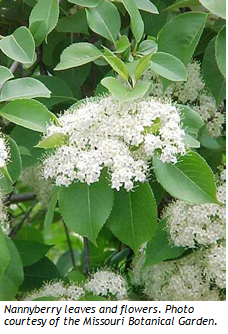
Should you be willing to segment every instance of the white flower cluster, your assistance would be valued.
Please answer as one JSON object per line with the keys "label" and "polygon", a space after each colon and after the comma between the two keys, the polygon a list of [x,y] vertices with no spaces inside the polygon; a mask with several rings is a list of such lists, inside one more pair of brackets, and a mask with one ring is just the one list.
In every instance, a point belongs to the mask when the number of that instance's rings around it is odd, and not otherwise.
{"label": "white flower cluster", "polygon": [[143,81],[148,81],[152,83],[152,91],[151,95],[159,98],[170,99],[179,103],[188,105],[199,114],[206,123],[207,128],[209,133],[211,137],[217,137],[221,135],[222,131],[222,126],[225,121],[221,106],[217,108],[215,99],[211,96],[210,92],[206,89],[202,78],[200,66],[199,62],[193,62],[186,65],[187,71],[187,82],[178,82],[171,85],[163,93],[163,85],[161,80],[157,74],[150,69],[145,72],[141,79]]}
{"label": "white flower cluster", "polygon": [[98,181],[103,168],[107,168],[111,176],[112,188],[119,190],[122,186],[129,191],[134,187],[134,181],[145,182],[148,172],[149,162],[155,150],[160,149],[162,161],[176,163],[178,154],[185,155],[185,146],[183,142],[184,132],[180,126],[180,117],[176,108],[169,104],[159,102],[151,98],[136,102],[120,104],[113,97],[109,96],[87,101],[65,113],[58,118],[59,126],[51,125],[47,127],[47,137],[55,133],[62,133],[68,138],[68,142],[57,148],[54,154],[44,159],[44,177],[54,179],[57,186],[68,186],[75,181],[85,182],[90,184]]}
{"label": "white flower cluster", "polygon": [[96,272],[89,281],[85,284],[85,288],[88,292],[92,292],[94,295],[107,297],[111,295],[111,296],[116,298],[118,300],[122,300],[127,298],[127,283],[123,277],[113,272],[105,270],[101,270],[97,272]]}
{"label": "white flower cluster", "polygon": [[63,281],[59,281],[57,282],[53,282],[45,283],[40,290],[38,290],[29,295],[24,299],[27,301],[31,301],[44,297],[53,297],[61,301],[76,301],[78,300],[85,295],[83,288],[73,285],[64,285]]}
{"label": "white flower cluster", "polygon": [[4,167],[6,164],[9,158],[9,151],[7,147],[4,139],[1,134],[0,132],[0,168]]}
{"label": "white flower cluster", "polygon": [[42,176],[42,168],[40,164],[36,164],[36,165],[29,167],[22,171],[21,176],[21,180],[24,185],[29,187],[36,195],[39,202],[44,206],[46,206],[49,202],[51,198],[52,188],[52,182],[49,180],[45,180]]}
{"label": "white flower cluster", "polygon": [[[226,232],[226,182],[222,181],[217,190],[217,199],[224,205],[209,204],[193,205],[179,200],[171,203],[166,209],[163,216],[167,219],[167,228],[171,239],[175,246],[180,246],[193,248],[202,245],[208,245],[213,244],[222,239],[225,238]],[[225,174],[224,170],[221,175],[224,181]]]}
{"label": "white flower cluster", "polygon": [[[132,272],[132,281],[134,285],[140,285],[144,287],[143,291],[149,300],[164,301],[187,301],[220,300],[220,287],[225,287],[224,254],[218,254],[222,253],[224,249],[217,250],[218,245],[216,245],[204,251],[200,250],[196,251],[192,254],[174,261],[165,261],[153,266],[150,266],[143,270],[143,267],[145,259],[145,254],[143,253],[136,258]],[[216,258],[220,256],[220,262],[216,264]],[[216,282],[217,286],[214,285]]]}
{"label": "white flower cluster", "polygon": [[4,203],[4,195],[1,189],[0,190],[0,225],[4,234],[8,235],[10,231],[10,226],[7,215],[6,209]]}

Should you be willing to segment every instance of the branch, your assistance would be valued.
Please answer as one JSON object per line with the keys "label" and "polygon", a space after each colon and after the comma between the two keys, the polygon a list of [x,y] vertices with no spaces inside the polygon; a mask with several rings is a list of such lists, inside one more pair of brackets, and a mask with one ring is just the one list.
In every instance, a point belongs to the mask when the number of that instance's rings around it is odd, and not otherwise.
{"label": "branch", "polygon": [[84,242],[84,267],[83,272],[86,277],[89,275],[90,267],[90,260],[89,243],[88,238],[85,237],[83,238]]}
{"label": "branch", "polygon": [[29,217],[33,209],[37,203],[37,200],[35,200],[34,203],[33,203],[28,211],[22,219],[20,223],[13,229],[9,235],[9,237],[14,238],[23,225],[24,223]]}
{"label": "branch", "polygon": [[69,251],[73,267],[76,268],[75,257],[74,259],[74,254],[70,238],[68,229],[65,223],[63,222],[64,227],[67,239],[68,247],[69,247]]}
{"label": "branch", "polygon": [[10,199],[10,204],[15,204],[24,202],[34,200],[36,199],[36,195],[33,193],[28,193],[24,194],[13,194]]}

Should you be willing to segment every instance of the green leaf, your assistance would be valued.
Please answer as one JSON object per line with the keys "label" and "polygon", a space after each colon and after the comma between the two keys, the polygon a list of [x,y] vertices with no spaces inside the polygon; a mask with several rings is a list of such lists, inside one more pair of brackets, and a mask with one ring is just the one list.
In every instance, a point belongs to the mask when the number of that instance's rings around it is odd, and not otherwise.
{"label": "green leaf", "polygon": [[18,146],[19,151],[20,155],[31,156],[31,154],[29,150],[27,150],[29,149],[23,146]]}
{"label": "green leaf", "polygon": [[148,0],[135,0],[136,4],[136,5],[138,8],[138,9],[154,14],[159,14],[159,13],[156,7],[153,3]]}
{"label": "green leaf", "polygon": [[73,96],[73,94],[67,83],[61,79],[55,76],[42,75],[37,78],[37,79],[45,85],[51,92],[51,97],[49,98],[38,98],[37,100],[42,103],[46,105],[47,107],[51,107],[57,104],[59,104],[68,101],[72,102],[76,102],[77,101]]}
{"label": "green leaf", "polygon": [[198,6],[200,5],[199,0],[179,0],[178,2],[178,0],[171,5],[166,8],[166,10],[171,10],[169,11],[175,10],[180,8],[189,7]]}
{"label": "green leaf", "polygon": [[205,25],[207,18],[207,14],[204,13],[188,12],[175,17],[164,26],[160,31],[158,35],[158,50],[162,52],[166,52],[176,57],[182,61],[186,65],[190,62],[196,47],[199,41]]}
{"label": "green leaf", "polygon": [[0,300],[3,301],[13,301],[20,285],[22,284],[24,276],[23,273],[23,265],[16,247],[10,239],[6,238],[7,247],[8,247],[10,255],[10,261],[3,274],[2,279],[0,279]]}
{"label": "green leaf", "polygon": [[85,283],[87,279],[86,278],[81,272],[77,271],[74,269],[70,272],[69,272],[67,276],[68,276],[69,280],[75,283],[76,283],[76,285],[80,284]]}
{"label": "green leaf", "polygon": [[151,189],[148,183],[139,184],[133,191],[128,192],[122,188],[119,192],[115,191],[114,204],[112,212],[108,220],[108,226],[116,237],[122,242],[130,246],[136,253],[140,245],[152,238],[156,230],[157,218],[157,212],[156,203]]}
{"label": "green leaf", "polygon": [[121,76],[122,76],[125,81],[128,81],[128,71],[124,63],[124,62],[108,49],[105,47],[103,47],[105,52],[104,58],[117,73]]}
{"label": "green leaf", "polygon": [[88,25],[86,16],[85,9],[84,9],[77,11],[74,15],[61,18],[61,20],[60,18],[56,27],[56,31],[61,32],[80,33],[87,34],[88,36]]}
{"label": "green leaf", "polygon": [[16,143],[12,138],[8,137],[7,138],[8,143],[10,150],[10,160],[8,164],[7,165],[8,172],[12,181],[12,183],[16,182],[19,178],[21,173],[22,167],[21,159],[20,154],[18,147]]}
{"label": "green leaf", "polygon": [[47,124],[56,119],[55,115],[48,111],[48,109],[38,101],[30,100],[23,100],[13,101],[4,106],[0,111],[0,115],[10,121],[16,124],[35,131],[41,132],[45,132]]}
{"label": "green leaf", "polygon": [[140,44],[138,49],[137,52],[138,53],[142,55],[146,55],[151,54],[157,52],[158,45],[157,44],[154,40],[146,40],[141,43]]}
{"label": "green leaf", "polygon": [[92,8],[98,6],[99,4],[102,0],[67,0],[71,3],[76,4],[81,6],[86,7]]}
{"label": "green leaf", "polygon": [[60,211],[67,226],[74,231],[82,236],[87,237],[96,245],[96,239],[100,230],[105,223],[112,209],[113,201],[113,190],[109,187],[109,182],[103,174],[97,182],[90,185],[90,186],[85,183],[75,183],[67,188],[63,186],[60,190],[59,199]]}
{"label": "green leaf", "polygon": [[20,99],[29,98],[44,97],[49,98],[51,93],[45,86],[44,84],[37,80],[32,78],[19,78],[21,79],[17,79],[7,82],[4,86],[1,93],[0,98],[0,102],[7,101],[17,100]]}
{"label": "green leaf", "polygon": [[35,289],[39,289],[43,284],[45,282],[51,281],[57,279],[61,279],[61,277],[57,268],[55,264],[50,260],[46,257],[43,257],[41,260],[30,266],[28,266],[24,267],[24,281],[21,287],[22,292],[23,291],[29,291]]}
{"label": "green leaf", "polygon": [[39,0],[39,1],[33,8],[29,17],[29,25],[30,29],[31,27],[34,22],[41,21],[45,21],[47,27],[47,31],[45,37],[44,35],[44,39],[55,27],[58,21],[59,13],[59,1],[57,0]]}
{"label": "green leaf", "polygon": [[29,30],[25,27],[20,27],[16,30],[15,30],[13,34],[5,37],[1,40],[0,41],[0,48],[4,54],[5,54],[10,58],[14,60],[28,65],[33,63],[33,62],[35,58],[35,43],[32,35]]}
{"label": "green leaf", "polygon": [[97,7],[86,9],[86,12],[88,24],[91,30],[112,42],[115,46],[115,41],[117,37],[120,30],[121,24],[120,17],[118,11],[114,5],[107,0],[103,0],[103,1],[99,3]]}
{"label": "green leaf", "polygon": [[193,110],[189,107],[184,105],[178,105],[178,108],[180,112],[182,123],[186,133],[187,133],[191,136],[197,138],[198,133],[200,129],[204,126],[204,123],[202,119],[198,113]]}
{"label": "green leaf", "polygon": [[130,48],[131,45],[127,36],[126,35],[122,35],[124,36],[121,36],[117,43],[117,48],[115,52],[116,53],[121,53],[125,52],[128,48]]}
{"label": "green leaf", "polygon": [[226,142],[225,138],[222,137],[214,138],[209,135],[206,125],[200,129],[198,139],[203,147],[207,148],[211,150],[221,150],[225,151],[226,149]]}
{"label": "green leaf", "polygon": [[158,154],[155,154],[153,159],[155,175],[156,175],[158,181],[167,192],[172,196],[179,199],[195,204],[214,203],[218,203],[216,196],[216,188],[215,183],[214,176],[210,168],[205,161],[200,155],[195,152],[190,151],[187,155],[180,157],[179,161],[175,164],[167,163],[163,163],[159,158]]}
{"label": "green leaf", "polygon": [[206,86],[208,87],[216,101],[217,106],[218,105],[225,99],[226,95],[226,84],[225,79],[221,73],[218,66],[216,59],[215,50],[215,39],[216,38],[212,39],[208,46],[204,55],[203,64],[203,73]]}
{"label": "green leaf", "polygon": [[185,133],[185,135],[183,139],[183,142],[188,146],[186,147],[193,148],[200,148],[200,142],[197,140],[192,136],[187,133]]}
{"label": "green leaf", "polygon": [[46,21],[44,20],[36,20],[38,21],[33,21],[30,26],[30,30],[32,34],[35,41],[35,44],[37,48],[44,40],[47,35],[48,31],[48,27]]}
{"label": "green leaf", "polygon": [[166,230],[166,220],[163,220],[158,223],[158,226],[155,234],[153,238],[148,242],[146,250],[146,255],[145,266],[152,266],[161,262],[165,260],[171,259],[175,259],[179,257],[185,252],[185,248],[183,247],[176,247],[170,243],[169,237]]}
{"label": "green leaf", "polygon": [[140,59],[136,67],[135,72],[135,77],[136,83],[140,78],[141,76],[148,68],[152,54],[152,53],[146,55],[141,58]]}
{"label": "green leaf", "polygon": [[186,81],[187,79],[187,71],[184,65],[179,59],[175,57],[170,54],[162,52],[156,52],[156,53],[152,55],[150,68],[155,72],[161,76],[169,80],[174,81]]}
{"label": "green leaf", "polygon": [[56,66],[55,70],[62,70],[74,67],[80,66],[93,61],[102,56],[102,52],[93,45],[89,43],[77,43],[71,45],[65,49],[61,55],[60,59],[60,63]]}
{"label": "green leaf", "polygon": [[122,2],[124,6],[129,14],[131,19],[131,27],[132,31],[137,43],[140,41],[143,35],[144,31],[144,24],[141,16],[136,4],[135,0],[122,0]]}
{"label": "green leaf", "polygon": [[146,82],[139,83],[131,90],[125,87],[118,79],[111,77],[107,77],[101,80],[102,85],[106,87],[113,95],[116,98],[122,103],[128,101],[132,101],[143,97],[148,94],[151,88],[151,84]]}
{"label": "green leaf", "polygon": [[224,77],[226,77],[226,29],[224,26],[219,32],[216,39],[216,58],[218,66],[220,70]]}
{"label": "green leaf", "polygon": [[1,85],[10,79],[14,77],[14,76],[9,69],[3,66],[0,66],[0,85]]}
{"label": "green leaf", "polygon": [[64,141],[66,141],[68,137],[65,135],[61,133],[54,133],[54,134],[41,140],[35,147],[40,148],[48,149],[49,148],[54,148],[61,145]]}
{"label": "green leaf", "polygon": [[226,0],[199,0],[202,5],[214,14],[223,18],[224,19],[226,19]]}
{"label": "green leaf", "polygon": [[23,266],[28,266],[32,265],[42,259],[46,254],[53,246],[47,245],[37,242],[33,241],[21,240],[14,240],[14,243],[17,248],[23,264]]}
{"label": "green leaf", "polygon": [[1,225],[0,228],[0,282],[5,270],[9,263],[10,259],[10,255],[9,250],[7,245],[5,236],[2,230]]}
{"label": "green leaf", "polygon": [[53,187],[52,192],[52,194],[50,202],[48,204],[47,208],[47,212],[45,216],[44,225],[44,231],[45,235],[48,235],[51,231],[51,225],[53,221],[54,214],[55,208],[57,204],[59,195],[59,188],[55,187]]}

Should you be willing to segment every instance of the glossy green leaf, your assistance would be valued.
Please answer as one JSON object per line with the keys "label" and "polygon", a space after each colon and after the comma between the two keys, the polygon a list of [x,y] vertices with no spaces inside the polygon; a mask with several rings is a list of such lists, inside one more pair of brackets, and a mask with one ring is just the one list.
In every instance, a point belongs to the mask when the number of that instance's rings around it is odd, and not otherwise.
{"label": "glossy green leaf", "polygon": [[188,12],[175,17],[166,24],[161,30],[158,35],[158,50],[162,52],[166,52],[173,55],[182,61],[186,66],[190,61],[202,34],[207,18],[207,14],[204,13]]}
{"label": "glossy green leaf", "polygon": [[150,68],[155,72],[161,76],[169,80],[174,81],[186,81],[187,79],[187,71],[184,65],[179,59],[175,57],[170,54],[162,52],[156,52],[156,53],[152,55]]}
{"label": "glossy green leaf", "polygon": [[132,248],[136,253],[139,247],[145,242],[150,240],[155,233],[157,221],[157,214],[156,203],[151,189],[148,183],[138,184],[134,191],[127,192],[124,188],[119,191],[115,191],[114,204],[112,212],[108,220],[108,226],[116,237],[122,242]]}
{"label": "glossy green leaf", "polygon": [[48,149],[49,148],[54,148],[61,145],[65,141],[66,141],[68,137],[62,133],[54,133],[52,135],[41,140],[35,147],[40,148]]}
{"label": "glossy green leaf", "polygon": [[88,237],[96,245],[96,240],[99,232],[106,221],[112,209],[113,201],[113,191],[110,187],[109,182],[103,174],[97,182],[93,183],[89,186],[85,183],[75,183],[67,188],[63,186],[60,190],[59,199],[60,211],[67,226],[74,231],[82,236]]}
{"label": "glossy green leaf", "polygon": [[127,36],[126,35],[122,35],[124,36],[121,36],[117,43],[117,48],[115,52],[116,53],[122,53],[128,49],[131,45]]}
{"label": "glossy green leaf", "polygon": [[59,190],[61,190],[57,187],[53,187],[52,190],[52,194],[51,199],[47,206],[47,212],[45,216],[44,225],[44,231],[45,235],[48,235],[51,231],[51,225],[53,221],[55,208],[57,204],[59,195]]}
{"label": "glossy green leaf", "polygon": [[28,266],[32,265],[42,259],[46,254],[53,246],[47,245],[37,242],[33,241],[21,240],[14,240],[14,243],[17,248],[23,264],[23,266]]}
{"label": "glossy green leaf", "polygon": [[199,0],[201,4],[211,12],[216,15],[222,17],[224,19],[226,19],[226,0]]}
{"label": "glossy green leaf", "polygon": [[56,67],[55,70],[62,70],[83,65],[93,61],[102,56],[102,52],[93,45],[89,43],[77,43],[71,45],[65,49],[61,55],[60,62]]}
{"label": "glossy green leaf", "polygon": [[115,41],[117,37],[120,30],[121,24],[120,17],[118,11],[114,5],[107,0],[103,0],[103,1],[99,3],[97,7],[86,9],[86,11],[88,24],[91,30],[112,42],[115,44]]}
{"label": "glossy green leaf", "polygon": [[39,0],[39,1],[33,8],[29,17],[29,23],[30,29],[34,22],[41,21],[45,21],[47,28],[46,36],[45,37],[54,29],[58,21],[59,11],[59,1],[57,0]]}
{"label": "glossy green leaf", "polygon": [[163,220],[158,223],[158,226],[155,234],[153,238],[147,243],[146,254],[145,266],[152,266],[161,262],[165,260],[171,259],[175,259],[179,257],[185,252],[185,248],[181,247],[176,247],[172,244],[170,242],[170,238],[166,230],[166,220]]}
{"label": "glossy green leaf", "polygon": [[14,77],[14,76],[9,69],[3,66],[0,66],[0,85],[1,85],[10,79]]}
{"label": "glossy green leaf", "polygon": [[68,101],[72,102],[76,102],[77,101],[74,97],[72,92],[67,83],[61,79],[55,76],[42,75],[37,78],[37,79],[45,85],[51,92],[51,94],[50,98],[38,98],[37,100],[42,103],[45,104],[48,108],[61,103]]}
{"label": "glossy green leaf", "polygon": [[0,110],[0,115],[10,121],[16,124],[32,130],[40,132],[45,132],[47,124],[56,119],[56,117],[43,105],[39,101],[29,100],[24,99],[24,100],[13,101],[9,103]]}
{"label": "glossy green leaf", "polygon": [[61,19],[60,18],[56,27],[56,31],[61,32],[80,33],[87,34],[88,36],[88,25],[86,16],[85,9],[81,9],[83,10],[78,10],[75,14],[71,16],[63,17]]}
{"label": "glossy green leaf", "polygon": [[211,137],[208,132],[206,125],[200,129],[198,139],[203,147],[204,147],[211,150],[220,150],[225,151],[226,147],[226,140],[225,138],[221,136],[216,138]]}
{"label": "glossy green leaf", "polygon": [[9,250],[7,245],[5,236],[2,230],[1,225],[0,228],[0,282],[5,270],[9,263],[10,259],[10,255]]}
{"label": "glossy green leaf", "polygon": [[81,6],[86,7],[92,8],[98,6],[98,4],[103,0],[67,0],[71,3],[76,4]]}
{"label": "glossy green leaf", "polygon": [[67,276],[68,276],[69,280],[75,283],[76,283],[76,285],[80,284],[85,283],[87,279],[81,272],[75,270],[75,269],[70,272],[69,272]]}
{"label": "glossy green leaf", "polygon": [[20,285],[22,284],[24,276],[23,273],[23,267],[22,262],[16,247],[10,239],[6,238],[7,247],[8,247],[10,255],[10,260],[8,265],[5,270],[1,279],[0,280],[0,300],[3,301],[11,301],[15,299],[15,296],[18,290]]}
{"label": "glossy green leaf", "polygon": [[158,181],[169,194],[174,197],[195,204],[214,203],[218,203],[216,196],[216,188],[215,183],[214,176],[210,168],[205,161],[200,155],[195,152],[190,151],[184,156],[180,157],[178,162],[175,164],[167,163],[163,163],[159,158],[158,154],[155,154],[153,159],[155,175],[156,175]]}
{"label": "glossy green leaf", "polygon": [[141,75],[148,69],[150,61],[152,54],[153,53],[146,55],[139,59],[138,63],[135,70],[135,78],[136,82],[140,79]]}
{"label": "glossy green leaf", "polygon": [[185,133],[185,135],[183,139],[183,141],[187,146],[189,148],[200,148],[200,142],[197,140],[192,136],[187,133]]}
{"label": "glossy green leaf", "polygon": [[148,94],[151,88],[151,84],[146,82],[139,83],[131,90],[124,86],[118,79],[111,77],[107,77],[101,80],[102,85],[106,87],[121,103],[123,102],[135,100],[143,97]]}
{"label": "glossy green leaf", "polygon": [[104,51],[105,53],[103,57],[110,65],[114,70],[115,71],[126,81],[128,81],[128,71],[123,61],[119,58],[113,53],[108,49],[104,47]]}
{"label": "glossy green leaf", "polygon": [[46,37],[48,32],[48,28],[47,23],[45,20],[35,20],[37,21],[33,21],[30,26],[30,31],[32,34],[35,41],[35,44],[37,48],[42,42],[43,42]]}
{"label": "glossy green leaf", "polygon": [[51,93],[45,86],[44,84],[37,80],[33,78],[19,78],[21,79],[17,79],[7,82],[4,86],[1,93],[0,98],[0,102],[5,101],[9,101],[27,98],[45,97],[48,98],[50,97]]}
{"label": "glossy green leaf", "polygon": [[132,32],[135,38],[137,43],[140,41],[143,35],[144,31],[144,24],[141,16],[136,4],[135,0],[122,0],[122,2],[124,6],[129,14],[131,19],[131,26]]}
{"label": "glossy green leaf", "polygon": [[19,178],[21,173],[22,167],[21,159],[20,154],[18,147],[16,143],[13,139],[8,136],[7,139],[10,151],[10,160],[7,165],[7,169],[10,176],[10,178],[12,181],[12,183],[16,182]]}
{"label": "glossy green leaf", "polygon": [[215,50],[216,54],[216,58],[218,66],[220,70],[224,77],[226,77],[226,29],[224,26],[219,32],[216,39],[216,48]]}
{"label": "glossy green leaf", "polygon": [[4,54],[5,54],[10,58],[16,61],[26,64],[32,64],[35,58],[35,43],[32,35],[30,31],[25,27],[19,27],[19,28],[15,30],[13,34],[5,37],[1,40],[0,41],[0,48]]}
{"label": "glossy green leaf", "polygon": [[138,8],[138,9],[154,14],[159,14],[159,13],[155,5],[151,2],[149,1],[151,0],[135,0],[136,4],[136,5]]}
{"label": "glossy green leaf", "polygon": [[209,44],[207,48],[204,56],[203,65],[203,73],[206,86],[208,87],[216,101],[217,106],[218,105],[225,99],[226,95],[226,84],[225,79],[221,73],[218,66],[216,59],[215,50],[215,37]]}
{"label": "glossy green leaf", "polygon": [[144,41],[140,44],[138,49],[137,52],[138,53],[142,55],[146,55],[151,54],[157,52],[158,45],[157,44],[154,40],[146,40]]}
{"label": "glossy green leaf", "polygon": [[50,260],[47,257],[43,257],[41,260],[30,266],[28,266],[24,267],[24,281],[21,287],[22,292],[23,291],[30,291],[35,289],[39,289],[43,284],[45,282],[52,281],[57,279],[61,279],[61,277],[57,268],[55,264]]}
{"label": "glossy green leaf", "polygon": [[187,133],[193,137],[197,138],[198,133],[200,129],[204,126],[204,123],[202,119],[198,113],[193,110],[189,107],[184,105],[178,105],[178,108],[180,112],[181,118],[182,123],[185,131]]}

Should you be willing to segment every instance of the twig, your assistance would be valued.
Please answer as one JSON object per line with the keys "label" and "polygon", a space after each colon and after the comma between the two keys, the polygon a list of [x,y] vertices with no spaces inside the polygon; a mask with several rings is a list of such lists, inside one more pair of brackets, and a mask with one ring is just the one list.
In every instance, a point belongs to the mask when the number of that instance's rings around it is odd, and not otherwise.
{"label": "twig", "polygon": [[89,275],[90,267],[90,257],[89,246],[89,242],[87,237],[83,237],[84,243],[84,268],[83,272],[86,277]]}
{"label": "twig", "polygon": [[15,204],[29,201],[34,200],[36,199],[36,195],[33,193],[27,193],[23,194],[12,194],[10,199],[8,199],[9,203],[11,204]]}
{"label": "twig", "polygon": [[67,237],[67,241],[69,249],[70,256],[72,263],[73,267],[76,268],[75,257],[74,259],[74,254],[70,238],[68,229],[65,223],[63,222],[64,227],[66,236]]}
{"label": "twig", "polygon": [[37,200],[35,200],[33,204],[32,204],[30,208],[21,221],[11,232],[9,236],[12,238],[14,238],[23,225],[24,223],[29,217],[33,209],[37,203]]}

